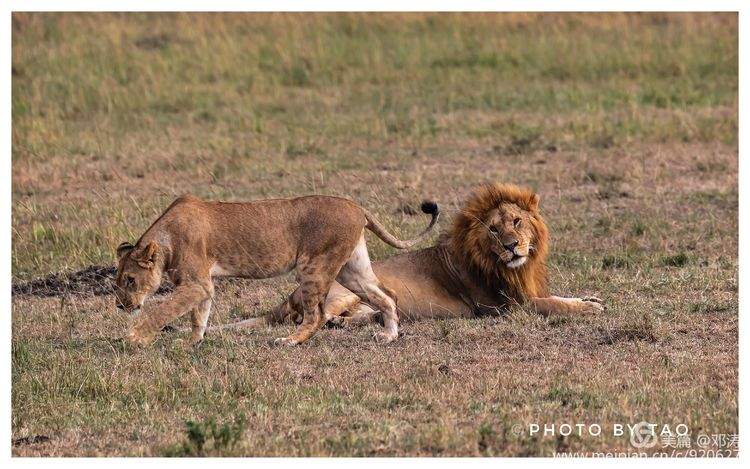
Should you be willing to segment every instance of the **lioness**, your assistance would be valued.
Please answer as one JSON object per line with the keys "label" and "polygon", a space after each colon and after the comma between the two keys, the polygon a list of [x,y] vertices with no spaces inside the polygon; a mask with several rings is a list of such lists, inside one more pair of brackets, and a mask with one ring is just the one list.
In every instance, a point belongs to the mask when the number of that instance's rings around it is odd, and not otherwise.
{"label": "lioness", "polygon": [[[486,184],[475,188],[462,208],[455,217],[452,226],[434,246],[402,254],[372,264],[374,271],[383,284],[394,291],[399,299],[398,308],[400,319],[474,317],[499,314],[511,304],[529,304],[541,315],[565,315],[603,312],[602,301],[595,297],[569,298],[550,296],[548,292],[546,262],[548,250],[548,229],[539,211],[539,196],[532,191],[508,184]],[[365,304],[344,286],[334,283],[329,291],[324,308],[327,320],[341,324],[361,324],[380,319],[379,312]],[[284,303],[265,318],[254,318],[217,327],[224,328],[250,328],[296,316],[288,303]]]}
{"label": "lioness", "polygon": [[132,343],[148,344],[165,325],[189,311],[192,316],[192,342],[199,343],[204,336],[214,293],[213,276],[229,276],[252,278],[267,278],[289,272],[296,267],[298,287],[287,300],[288,307],[303,318],[300,327],[289,337],[276,339],[276,343],[294,345],[309,339],[324,323],[323,303],[333,280],[383,312],[385,328],[375,336],[378,341],[389,342],[398,336],[396,305],[393,293],[383,286],[372,270],[364,236],[364,228],[369,229],[385,242],[400,249],[408,248],[426,236],[436,223],[440,212],[433,202],[422,203],[422,212],[433,215],[429,225],[420,235],[409,241],[398,240],[383,227],[371,213],[349,200],[336,197],[316,196],[237,203],[204,201],[188,195],[180,197],[169,206],[134,245],[126,242],[117,247],[118,267],[114,290],[118,307],[128,312],[138,312],[146,298],[155,292],[165,272],[176,286],[170,297],[150,313],[137,316],[125,338]]}

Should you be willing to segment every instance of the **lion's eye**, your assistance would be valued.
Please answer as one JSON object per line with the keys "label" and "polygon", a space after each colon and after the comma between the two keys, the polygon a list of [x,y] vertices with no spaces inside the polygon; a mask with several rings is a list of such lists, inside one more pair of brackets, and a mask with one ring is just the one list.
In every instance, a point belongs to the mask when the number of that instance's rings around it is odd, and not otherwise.
{"label": "lion's eye", "polygon": [[131,276],[127,276],[126,278],[126,282],[125,283],[126,287],[131,287],[135,285],[135,278]]}
{"label": "lion's eye", "polygon": [[514,222],[514,227],[516,228],[520,227],[521,223],[522,220],[519,218],[515,218],[513,224]]}
{"label": "lion's eye", "polygon": [[496,234],[498,233],[498,230],[496,226],[490,226],[489,230],[493,233]]}

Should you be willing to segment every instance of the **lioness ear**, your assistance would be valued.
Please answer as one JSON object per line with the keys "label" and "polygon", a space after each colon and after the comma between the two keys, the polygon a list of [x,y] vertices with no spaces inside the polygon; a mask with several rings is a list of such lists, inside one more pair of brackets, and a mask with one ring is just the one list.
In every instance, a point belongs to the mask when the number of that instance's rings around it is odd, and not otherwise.
{"label": "lioness ear", "polygon": [[529,208],[534,211],[538,210],[540,200],[540,196],[538,194],[534,193],[531,198],[529,202]]}
{"label": "lioness ear", "polygon": [[117,247],[116,252],[117,258],[119,259],[121,258],[128,253],[133,250],[134,246],[129,242],[123,242]]}
{"label": "lioness ear", "polygon": [[156,243],[152,241],[138,254],[137,259],[138,264],[142,267],[149,269],[153,268],[156,258],[158,247]]}

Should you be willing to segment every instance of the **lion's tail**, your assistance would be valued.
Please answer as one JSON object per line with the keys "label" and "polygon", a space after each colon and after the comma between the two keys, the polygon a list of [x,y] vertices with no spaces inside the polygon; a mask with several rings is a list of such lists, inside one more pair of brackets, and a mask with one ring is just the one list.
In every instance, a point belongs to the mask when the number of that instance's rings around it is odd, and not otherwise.
{"label": "lion's tail", "polygon": [[407,249],[413,246],[417,243],[425,238],[437,223],[440,213],[438,205],[432,201],[424,201],[420,207],[423,213],[432,215],[429,225],[416,237],[409,240],[400,240],[390,233],[387,230],[371,213],[366,210],[364,212],[367,222],[366,228],[370,230],[382,240],[388,244],[399,249]]}
{"label": "lion's tail", "polygon": [[268,325],[268,321],[266,317],[255,317],[237,321],[208,327],[206,331],[211,331],[231,329],[254,329],[261,328]]}
{"label": "lion's tail", "polygon": [[[224,324],[209,326],[206,330],[206,332],[231,329],[258,329],[270,324],[266,317],[256,317],[247,319]],[[167,326],[162,331],[169,332],[190,332],[191,328]]]}

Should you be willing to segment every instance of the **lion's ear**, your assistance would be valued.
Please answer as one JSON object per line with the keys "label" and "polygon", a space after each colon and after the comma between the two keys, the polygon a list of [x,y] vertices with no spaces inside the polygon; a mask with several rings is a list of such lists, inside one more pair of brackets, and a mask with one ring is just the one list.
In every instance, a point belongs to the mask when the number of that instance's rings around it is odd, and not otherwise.
{"label": "lion's ear", "polygon": [[533,211],[539,210],[538,209],[540,200],[540,196],[538,194],[534,193],[530,199],[529,202],[529,208]]}
{"label": "lion's ear", "polygon": [[117,258],[120,259],[125,255],[133,250],[134,246],[129,242],[123,242],[117,247],[116,252]]}
{"label": "lion's ear", "polygon": [[137,256],[135,256],[138,263],[141,267],[149,269],[153,268],[156,260],[156,256],[158,251],[158,246],[155,242],[151,241],[143,249]]}

